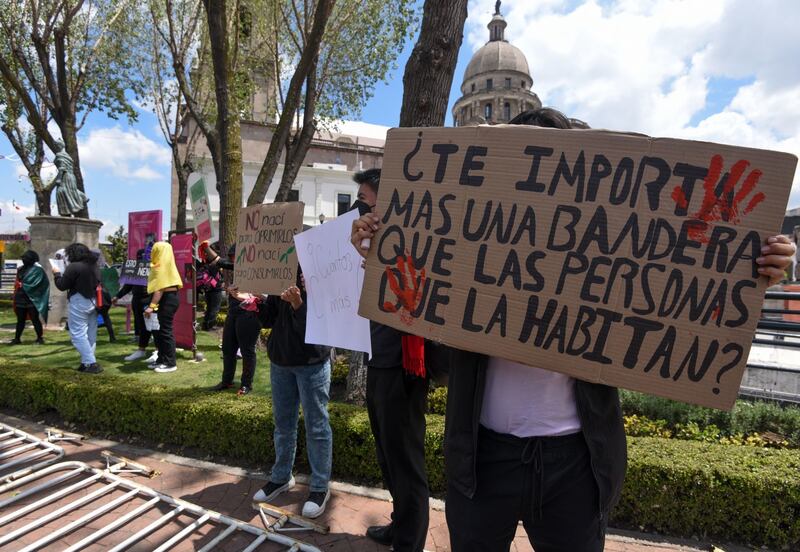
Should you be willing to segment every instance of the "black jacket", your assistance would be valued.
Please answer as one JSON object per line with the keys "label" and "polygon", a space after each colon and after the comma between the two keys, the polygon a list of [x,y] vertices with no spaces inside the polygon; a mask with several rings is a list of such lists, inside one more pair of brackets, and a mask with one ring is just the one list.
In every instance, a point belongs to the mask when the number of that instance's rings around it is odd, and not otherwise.
{"label": "black jacket", "polygon": [[302,292],[303,302],[302,306],[295,311],[289,303],[276,296],[270,295],[266,300],[265,312],[261,319],[264,326],[272,329],[267,342],[267,349],[270,361],[282,366],[298,366],[322,363],[330,358],[331,348],[327,346],[306,344],[305,337],[307,306],[305,292]]}
{"label": "black jacket", "polygon": [[88,299],[94,299],[96,294],[96,288],[100,281],[100,274],[97,264],[90,264],[84,261],[69,263],[63,273],[59,273],[54,276],[54,282],[57,289],[68,292],[68,298],[71,298],[74,294],[79,294]]}
{"label": "black jacket", "polygon": [[[448,482],[457,490],[470,498],[474,496],[476,488],[476,458],[478,439],[478,430],[484,392],[488,357],[480,354],[451,349],[445,436],[445,449],[446,471]],[[601,512],[606,514],[619,498],[627,465],[627,450],[618,392],[617,388],[576,380],[575,396],[580,420],[590,455],[593,474],[598,485]]]}

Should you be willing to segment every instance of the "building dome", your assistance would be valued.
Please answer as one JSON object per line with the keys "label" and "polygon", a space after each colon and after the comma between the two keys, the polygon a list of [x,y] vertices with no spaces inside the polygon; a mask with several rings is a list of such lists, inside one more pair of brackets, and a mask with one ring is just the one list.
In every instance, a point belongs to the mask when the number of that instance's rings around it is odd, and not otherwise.
{"label": "building dome", "polygon": [[538,97],[531,89],[533,82],[526,57],[522,51],[505,40],[504,32],[508,24],[500,12],[500,0],[495,3],[495,13],[487,26],[489,30],[489,41],[474,54],[466,68],[461,86],[462,95],[455,103],[452,110],[454,125],[461,126],[485,123],[507,123],[515,116],[524,111],[541,107],[541,102]]}
{"label": "building dome", "polygon": [[495,40],[487,43],[474,54],[465,71],[463,81],[465,82],[484,73],[501,71],[505,72],[509,71],[521,73],[530,77],[529,67],[525,55],[520,49],[505,41]]}

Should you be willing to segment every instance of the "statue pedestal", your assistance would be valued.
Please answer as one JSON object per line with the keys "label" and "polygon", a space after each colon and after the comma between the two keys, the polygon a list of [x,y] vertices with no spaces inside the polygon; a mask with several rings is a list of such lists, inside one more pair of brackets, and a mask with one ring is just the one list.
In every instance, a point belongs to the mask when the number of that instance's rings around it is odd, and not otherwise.
{"label": "statue pedestal", "polygon": [[67,317],[68,309],[66,292],[61,292],[55,287],[48,259],[53,258],[56,251],[65,247],[70,244],[78,242],[85,244],[89,249],[97,249],[99,245],[99,231],[103,224],[100,220],[54,216],[33,216],[28,218],[30,225],[30,248],[38,253],[43,267],[50,281],[50,309],[46,328],[53,329],[58,329],[62,328]]}

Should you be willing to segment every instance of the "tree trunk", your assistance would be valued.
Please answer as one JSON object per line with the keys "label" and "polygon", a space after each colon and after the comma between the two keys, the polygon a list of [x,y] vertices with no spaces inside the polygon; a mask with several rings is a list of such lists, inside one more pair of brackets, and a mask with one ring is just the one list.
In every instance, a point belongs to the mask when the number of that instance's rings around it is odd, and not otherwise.
{"label": "tree trunk", "polygon": [[263,203],[277,168],[284,145],[291,132],[294,115],[300,103],[300,95],[302,91],[302,86],[310,71],[315,65],[327,21],[335,4],[335,0],[318,0],[316,6],[312,28],[300,59],[290,82],[280,118],[270,143],[269,148],[253,189],[248,198],[247,206]]}
{"label": "tree trunk", "polygon": [[229,93],[229,88],[232,78],[230,51],[228,40],[226,0],[204,0],[207,16],[218,114],[217,127],[220,140],[222,179],[217,186],[220,198],[219,231],[221,246],[223,251],[235,242],[239,208],[242,208],[242,161],[239,112]]}
{"label": "tree trunk", "polygon": [[345,401],[354,404],[364,406],[366,398],[367,374],[367,367],[364,361],[364,353],[357,351],[350,351],[349,360],[349,371],[347,376]]}
{"label": "tree trunk", "polygon": [[189,172],[183,167],[176,164],[176,171],[178,182],[178,194],[176,220],[176,230],[186,230],[186,204],[188,192],[188,180]]}
{"label": "tree trunk", "polygon": [[51,216],[51,202],[52,188],[46,187],[42,184],[40,175],[29,174],[29,178],[30,178],[36,199],[38,211],[38,214],[44,216]]}
{"label": "tree trunk", "polygon": [[422,25],[419,38],[406,65],[403,80],[404,89],[403,100],[399,123],[401,127],[443,126],[445,121],[447,106],[458,54],[463,38],[463,29],[467,14],[467,0],[426,0],[424,5]]}

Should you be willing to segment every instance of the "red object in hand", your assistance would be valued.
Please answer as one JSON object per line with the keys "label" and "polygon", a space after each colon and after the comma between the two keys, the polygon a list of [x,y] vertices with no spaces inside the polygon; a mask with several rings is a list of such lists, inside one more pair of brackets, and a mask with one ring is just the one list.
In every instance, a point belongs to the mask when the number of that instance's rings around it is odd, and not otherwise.
{"label": "red object in hand", "polygon": [[202,262],[206,263],[208,262],[207,255],[207,251],[209,247],[209,242],[206,240],[201,243],[198,248],[198,253]]}

